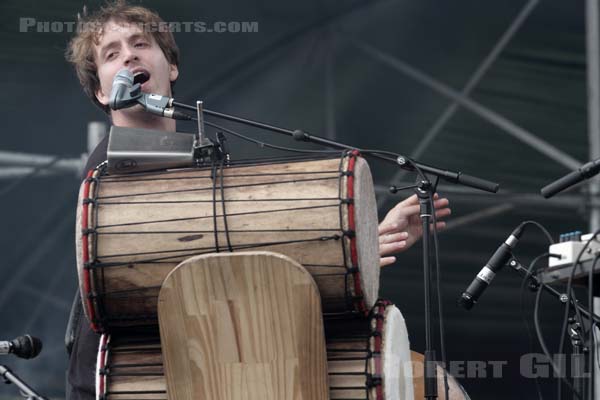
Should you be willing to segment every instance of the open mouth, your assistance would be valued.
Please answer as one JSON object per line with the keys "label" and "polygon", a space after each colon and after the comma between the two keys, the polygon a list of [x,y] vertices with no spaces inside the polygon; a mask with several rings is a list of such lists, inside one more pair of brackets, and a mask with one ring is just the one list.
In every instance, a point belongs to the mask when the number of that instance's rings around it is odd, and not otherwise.
{"label": "open mouth", "polygon": [[142,85],[150,79],[150,75],[148,72],[144,71],[139,71],[134,74],[134,84],[138,84]]}

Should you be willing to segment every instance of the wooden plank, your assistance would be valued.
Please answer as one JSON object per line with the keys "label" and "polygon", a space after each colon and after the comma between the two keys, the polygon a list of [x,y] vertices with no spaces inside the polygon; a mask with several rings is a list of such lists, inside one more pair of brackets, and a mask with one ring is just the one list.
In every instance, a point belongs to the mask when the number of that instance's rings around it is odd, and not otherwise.
{"label": "wooden plank", "polygon": [[194,257],[184,262],[168,275],[160,291],[158,304],[159,324],[169,398],[181,400],[201,398],[227,400],[282,400],[328,399],[327,365],[320,299],[316,285],[308,272],[296,262],[282,255],[265,252],[206,255]]}

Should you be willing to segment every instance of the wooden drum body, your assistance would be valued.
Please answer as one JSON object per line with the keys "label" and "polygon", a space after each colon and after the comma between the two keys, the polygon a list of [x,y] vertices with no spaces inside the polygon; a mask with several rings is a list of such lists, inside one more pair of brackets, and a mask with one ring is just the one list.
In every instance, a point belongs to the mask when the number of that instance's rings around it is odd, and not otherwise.
{"label": "wooden drum body", "polygon": [[165,277],[174,267],[191,256],[202,254],[256,249],[281,253],[301,263],[313,276],[318,286],[324,313],[367,312],[377,301],[379,281],[379,262],[377,232],[377,214],[372,180],[368,164],[354,153],[334,159],[294,160],[233,165],[224,167],[185,169],[117,176],[106,175],[102,166],[90,172],[80,191],[76,240],[79,278],[85,312],[97,332],[129,326],[157,325],[157,294]]}
{"label": "wooden drum body", "polygon": [[[327,338],[327,366],[329,378],[329,399],[398,400],[413,399],[412,364],[405,324],[401,314],[396,307],[386,302],[378,302],[368,319],[362,318],[351,321],[347,324],[336,324],[340,331]],[[163,366],[163,356],[158,335],[149,335],[139,336],[114,334],[102,335],[98,357],[96,398],[104,400],[164,400],[168,399],[165,375],[168,371]],[[353,325],[352,332],[344,330]]]}
{"label": "wooden drum body", "polygon": [[[409,350],[409,345],[405,322],[399,310],[388,302],[381,301],[376,304],[368,318],[347,319],[335,321],[329,320],[326,343],[330,399],[367,400],[406,400],[423,398],[423,355]],[[134,335],[126,334],[102,335],[98,356],[96,390],[97,400],[167,400],[167,388],[160,339],[157,332],[153,334]],[[468,396],[457,381],[449,375],[450,400],[469,400]],[[443,371],[438,365],[438,395],[443,399]]]}

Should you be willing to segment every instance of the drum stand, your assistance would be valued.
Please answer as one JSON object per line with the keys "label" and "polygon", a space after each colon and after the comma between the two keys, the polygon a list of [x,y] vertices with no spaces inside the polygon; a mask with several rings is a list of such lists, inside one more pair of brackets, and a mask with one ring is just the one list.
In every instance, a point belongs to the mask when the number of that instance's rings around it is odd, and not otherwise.
{"label": "drum stand", "polygon": [[7,367],[3,365],[0,365],[0,376],[3,377],[6,384],[10,384],[12,383],[16,385],[20,391],[21,395],[29,400],[47,400],[47,398],[38,394]]}

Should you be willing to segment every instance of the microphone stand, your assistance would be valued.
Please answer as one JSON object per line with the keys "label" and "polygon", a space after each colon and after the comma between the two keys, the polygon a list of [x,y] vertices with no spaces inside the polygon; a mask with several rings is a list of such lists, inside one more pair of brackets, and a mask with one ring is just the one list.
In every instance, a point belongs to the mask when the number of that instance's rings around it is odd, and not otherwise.
{"label": "microphone stand", "polygon": [[12,383],[16,385],[20,391],[21,395],[29,400],[47,400],[47,398],[36,393],[34,389],[29,386],[16,375],[7,367],[3,365],[0,365],[0,375],[4,380],[6,384]]}
{"label": "microphone stand", "polygon": [[[520,273],[529,279],[529,286],[532,291],[536,291],[542,284],[542,289],[556,297],[561,303],[565,303],[569,300],[569,296],[565,293],[561,293],[552,287],[542,283],[536,276],[528,272],[528,271],[520,262],[513,258],[506,264],[514,270]],[[592,319],[595,323],[600,324],[600,316],[596,314],[591,314],[588,309],[583,306],[578,302],[576,302],[572,299],[570,299],[572,306],[577,308],[582,315],[584,317],[588,320]]]}
{"label": "microphone stand", "polygon": [[[585,373],[585,355],[589,350],[585,345],[581,334],[583,321],[579,321],[574,317],[570,317],[569,320],[570,327],[569,334],[573,351],[572,371],[574,375],[573,380],[573,389],[583,396],[586,380]],[[596,314],[591,314],[589,310],[571,298],[565,293],[561,293],[552,287],[544,284],[533,274],[518,261],[513,258],[506,263],[514,270],[520,273],[528,279],[528,285],[531,291],[537,291],[541,285],[542,289],[554,296],[560,302],[564,304],[570,301],[572,305],[578,309],[581,316],[591,322],[600,323],[600,317]],[[590,365],[590,374],[594,374],[594,366]],[[590,323],[591,329],[594,329],[594,324]],[[595,343],[590,343],[591,347]]]}
{"label": "microphone stand", "polygon": [[[420,181],[417,185],[416,191],[420,205],[420,217],[422,221],[423,231],[422,247],[423,251],[424,287],[425,299],[425,334],[426,340],[424,377],[425,387],[425,399],[434,399],[438,398],[437,391],[436,356],[432,341],[431,286],[432,267],[429,254],[430,250],[430,221],[433,211],[431,205],[435,188],[423,173],[429,173],[450,182],[463,185],[490,192],[496,193],[500,185],[496,183],[457,172],[445,170],[415,162],[405,157],[399,156],[390,152],[363,150],[338,142],[308,134],[300,130],[290,130],[209,110],[203,109],[204,114],[290,136],[297,141],[310,142],[337,149],[348,150],[357,150],[368,156],[394,164],[405,170],[416,171],[419,175]],[[199,112],[200,106],[195,107],[172,100],[171,106]]]}
{"label": "microphone stand", "polygon": [[434,399],[438,398],[437,387],[436,360],[436,354],[432,342],[432,323],[433,319],[431,309],[432,298],[431,293],[432,284],[431,279],[432,266],[430,260],[430,221],[434,210],[432,210],[432,201],[434,192],[434,188],[429,180],[425,179],[418,183],[416,190],[420,205],[420,216],[422,223],[423,234],[422,243],[423,258],[425,311],[425,335],[426,345],[424,353],[424,395],[425,399]]}
{"label": "microphone stand", "polygon": [[[357,150],[366,155],[399,166],[403,169],[413,172],[417,170],[437,176],[449,182],[460,184],[484,191],[496,193],[500,187],[497,183],[465,174],[461,172],[450,171],[419,163],[402,156],[390,155],[393,153],[382,151],[374,151],[362,150],[358,148],[317,136],[309,134],[300,130],[291,130],[235,116],[206,109],[202,109],[204,114],[250,126],[256,127],[284,135],[289,136],[298,141],[310,142],[328,147],[345,150]],[[197,107],[174,101],[169,102],[173,107],[177,107],[197,112]]]}

